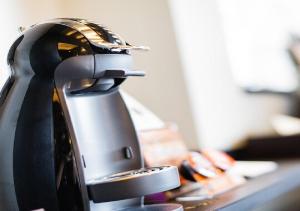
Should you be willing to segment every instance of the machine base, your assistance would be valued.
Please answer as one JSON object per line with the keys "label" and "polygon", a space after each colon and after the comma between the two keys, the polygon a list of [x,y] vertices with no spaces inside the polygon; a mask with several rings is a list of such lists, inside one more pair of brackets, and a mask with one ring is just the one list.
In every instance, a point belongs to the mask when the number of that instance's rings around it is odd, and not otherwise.
{"label": "machine base", "polygon": [[119,210],[120,211],[184,211],[182,205],[178,204],[173,204],[169,203],[171,204],[158,204],[146,205],[138,207],[131,207]]}

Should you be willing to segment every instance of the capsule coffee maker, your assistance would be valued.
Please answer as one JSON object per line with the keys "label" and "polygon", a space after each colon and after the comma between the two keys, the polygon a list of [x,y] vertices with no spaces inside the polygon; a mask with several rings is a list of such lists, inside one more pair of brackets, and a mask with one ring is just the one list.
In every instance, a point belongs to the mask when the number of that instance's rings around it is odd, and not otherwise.
{"label": "capsule coffee maker", "polygon": [[38,209],[49,211],[61,210],[66,211],[133,210],[182,210],[181,205],[173,204],[144,205],[143,196],[172,189],[179,186],[178,172],[176,167],[168,166],[145,168],[143,161],[137,136],[127,108],[119,92],[119,85],[130,76],[143,76],[144,72],[132,70],[132,58],[129,51],[145,48],[133,46],[127,43],[119,36],[100,25],[80,19],[54,19],[31,27],[22,34],[14,43],[9,51],[8,62],[12,74],[1,91],[0,109],[0,210],[13,211],[17,210],[26,211]]}

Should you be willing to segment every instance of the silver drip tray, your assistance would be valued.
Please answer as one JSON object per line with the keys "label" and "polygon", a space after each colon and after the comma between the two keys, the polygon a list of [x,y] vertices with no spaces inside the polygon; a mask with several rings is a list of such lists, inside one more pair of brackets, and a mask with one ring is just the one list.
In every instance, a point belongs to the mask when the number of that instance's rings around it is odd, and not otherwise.
{"label": "silver drip tray", "polygon": [[112,201],[134,198],[164,191],[176,188],[180,185],[178,171],[176,167],[172,166],[165,166],[161,167],[157,167],[145,168],[123,172],[96,179],[90,180],[87,184],[90,199],[95,203],[105,202]]}

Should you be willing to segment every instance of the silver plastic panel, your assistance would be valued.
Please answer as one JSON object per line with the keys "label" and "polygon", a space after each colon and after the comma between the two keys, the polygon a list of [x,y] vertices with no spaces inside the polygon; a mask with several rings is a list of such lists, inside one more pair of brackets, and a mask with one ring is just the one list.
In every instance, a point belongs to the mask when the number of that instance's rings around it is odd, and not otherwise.
{"label": "silver plastic panel", "polygon": [[[88,94],[76,96],[72,95],[66,95],[66,101],[75,137],[81,154],[82,166],[84,166],[84,176],[86,182],[96,178],[131,169],[141,168],[141,159],[140,150],[137,139],[130,117],[123,101],[118,91],[108,94]],[[133,152],[134,159],[126,159],[124,156],[124,147],[131,147]],[[128,124],[124,124],[124,122],[128,122]]]}

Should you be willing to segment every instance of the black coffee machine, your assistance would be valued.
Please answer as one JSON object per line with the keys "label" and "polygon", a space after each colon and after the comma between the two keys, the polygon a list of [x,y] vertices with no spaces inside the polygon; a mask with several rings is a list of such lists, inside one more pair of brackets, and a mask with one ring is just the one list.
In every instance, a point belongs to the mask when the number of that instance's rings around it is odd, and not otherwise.
{"label": "black coffee machine", "polygon": [[14,43],[9,51],[8,62],[11,69],[11,75],[1,90],[0,109],[0,210],[13,211],[17,210],[26,211],[37,209],[71,211],[130,210],[182,210],[182,206],[175,204],[144,205],[143,196],[172,189],[179,186],[178,172],[176,167],[168,166],[144,168],[141,152],[136,132],[126,106],[119,92],[119,86],[128,76],[143,76],[144,72],[132,70],[132,58],[129,51],[136,49],[144,49],[126,43],[121,37],[102,26],[85,20],[68,18],[51,20],[31,27],[22,34]]}

